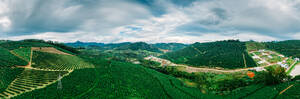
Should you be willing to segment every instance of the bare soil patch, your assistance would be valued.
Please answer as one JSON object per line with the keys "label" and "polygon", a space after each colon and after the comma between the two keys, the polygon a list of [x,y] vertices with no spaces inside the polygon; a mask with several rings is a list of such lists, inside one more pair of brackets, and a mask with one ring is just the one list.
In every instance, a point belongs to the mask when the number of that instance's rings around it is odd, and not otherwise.
{"label": "bare soil patch", "polygon": [[52,53],[65,55],[69,55],[74,56],[68,53],[66,53],[56,49],[57,48],[49,47],[32,47],[33,52],[34,51],[38,51]]}

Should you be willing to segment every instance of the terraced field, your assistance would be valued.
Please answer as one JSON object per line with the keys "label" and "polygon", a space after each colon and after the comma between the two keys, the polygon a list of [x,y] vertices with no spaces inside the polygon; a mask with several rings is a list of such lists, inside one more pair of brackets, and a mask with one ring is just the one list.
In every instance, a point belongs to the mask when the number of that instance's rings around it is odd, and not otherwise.
{"label": "terraced field", "polygon": [[6,67],[8,67],[20,65],[26,65],[29,63],[25,61],[11,53],[10,51],[4,48],[0,47],[0,61],[1,65],[0,63],[0,68],[3,67],[1,68]]}
{"label": "terraced field", "polygon": [[21,58],[26,61],[29,62],[30,60],[31,55],[30,57],[31,52],[31,48],[29,47],[25,48],[21,48],[13,50],[10,52],[12,53],[20,58]]}
{"label": "terraced field", "polygon": [[[6,68],[0,68],[1,80],[0,85],[0,98],[10,98],[21,95],[21,94],[33,91],[34,90],[44,88],[58,81],[67,76],[76,69],[89,68],[93,68],[94,66],[85,62],[80,58],[76,56],[67,54],[61,54],[65,52],[59,52],[59,50],[55,50],[50,52],[43,50],[34,51],[33,52],[34,48],[27,47],[25,48],[21,48],[15,49],[10,51],[5,49],[0,49],[6,53],[1,53],[0,55],[5,56],[14,61],[17,59],[22,62],[25,61],[24,65],[20,66],[17,64],[6,64]],[[9,73],[12,68],[8,67],[7,66],[16,66],[20,73],[14,71],[15,75]],[[10,62],[11,61],[2,59],[2,60],[6,62]],[[19,61],[15,63],[20,63]]]}
{"label": "terraced field", "polygon": [[32,50],[37,51],[51,53],[58,54],[67,55],[71,55],[71,54],[64,52],[61,51],[56,49],[57,48],[51,47],[32,47]]}
{"label": "terraced field", "polygon": [[[34,90],[43,88],[59,80],[65,76],[69,75],[72,71],[44,71],[36,70],[26,69],[7,87],[7,89],[0,93],[0,98],[9,98],[17,96],[26,92],[29,92]],[[61,74],[61,78],[60,76]]]}
{"label": "terraced field", "polygon": [[49,53],[45,52],[33,51],[33,54],[32,67],[35,68],[47,70],[62,70],[66,71],[76,69],[88,68],[92,68],[94,67],[93,65],[88,63],[84,61],[80,58],[76,56],[67,55],[57,54]]}

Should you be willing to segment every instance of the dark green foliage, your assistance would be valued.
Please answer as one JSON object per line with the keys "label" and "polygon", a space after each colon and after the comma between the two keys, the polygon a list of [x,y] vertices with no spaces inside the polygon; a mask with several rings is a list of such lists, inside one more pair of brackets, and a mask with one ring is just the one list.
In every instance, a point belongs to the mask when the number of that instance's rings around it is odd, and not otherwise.
{"label": "dark green foliage", "polygon": [[96,75],[96,73],[94,69],[85,69],[81,70],[76,70],[73,72],[68,76],[67,76],[61,80],[62,85],[62,89],[57,89],[58,83],[55,83],[45,88],[41,89],[35,90],[31,92],[23,94],[15,98],[22,99],[32,99],[36,98],[41,99],[57,99],[74,97],[80,94],[85,92],[94,86],[95,84],[100,83],[96,78],[95,80],[95,78],[100,75]]}
{"label": "dark green foliage", "polygon": [[238,88],[232,91],[230,94],[226,95],[226,96],[231,98],[229,99],[239,99],[247,97],[247,96],[252,94],[261,89],[265,87],[265,85],[261,84],[255,84],[247,86],[239,88]]}
{"label": "dark green foliage", "polygon": [[14,55],[8,50],[1,47],[0,48],[0,68],[7,67],[16,66],[16,65],[20,66],[24,66],[28,64],[25,60],[23,60],[20,58]]}
{"label": "dark green foliage", "polygon": [[[266,86],[260,87],[255,90],[250,92],[250,93],[245,96],[243,96],[243,99],[256,99],[262,97],[266,99],[277,99],[275,98],[284,99],[298,99],[294,97],[298,97],[299,99],[299,92],[300,92],[298,89],[297,91],[297,86],[299,89],[299,82],[286,82],[284,83],[283,83],[275,85]],[[295,84],[292,88],[288,89],[287,91],[280,95],[279,95],[281,91],[282,91],[291,85],[292,85]],[[244,91],[240,91],[240,93],[244,93]],[[248,93],[247,91],[246,93]],[[290,90],[292,91],[289,91]],[[292,97],[294,98],[291,98]]]}
{"label": "dark green foliage", "polygon": [[262,49],[266,49],[266,48],[265,44],[260,42],[248,41],[247,43],[246,41],[247,50],[250,51],[256,51]]}
{"label": "dark green foliage", "polygon": [[232,40],[228,41],[222,41],[207,43],[196,43],[189,46],[183,49],[173,52],[168,53],[160,57],[173,61],[171,62],[174,62],[180,64],[186,64],[194,66],[203,66],[216,67],[231,68],[229,69],[237,68],[241,68],[245,67],[243,56],[244,54],[245,58],[247,67],[252,67],[256,66],[256,64],[254,60],[250,57],[246,51],[246,47],[244,42],[234,41],[235,40]]}
{"label": "dark green foliage", "polygon": [[277,84],[284,82],[285,78],[287,81],[289,78],[287,74],[286,73],[284,68],[279,66],[273,66],[275,67],[270,67],[266,68],[267,71],[265,75],[266,77],[265,76],[266,80],[266,84],[268,85],[272,85]]}
{"label": "dark green foliage", "polygon": [[22,58],[23,59],[27,61],[28,63],[30,61],[31,49],[32,48],[29,47],[25,48],[21,48],[13,50],[12,52],[16,54]]}
{"label": "dark green foliage", "polygon": [[118,47],[118,48],[115,49],[118,50],[136,50],[134,51],[139,50],[145,50],[153,52],[161,52],[158,48],[148,44],[144,42],[137,42],[135,43],[134,43]]}
{"label": "dark green foliage", "polygon": [[139,60],[142,66],[149,67],[157,67],[161,65],[160,63],[153,61],[147,60],[141,59],[143,60]]}
{"label": "dark green foliage", "polygon": [[0,68],[0,93],[5,90],[10,83],[25,69],[15,68],[17,69],[9,68]]}
{"label": "dark green foliage", "polygon": [[166,67],[162,68],[153,68],[165,74],[171,75],[176,77],[189,79],[198,84],[200,86],[196,86],[200,89],[205,90],[212,93],[219,94],[227,94],[234,90],[238,88],[247,86],[251,84],[252,84],[253,80],[252,80],[245,75],[239,74],[240,73],[232,74],[223,74],[205,73],[200,73],[202,72],[196,73],[190,73],[182,71],[177,70],[176,67]]}
{"label": "dark green foliage", "polygon": [[293,81],[300,80],[300,75],[296,76],[292,79]]}
{"label": "dark green foliage", "polygon": [[300,86],[300,82],[295,81],[293,82],[288,82],[284,84],[291,85],[293,84],[293,86],[291,87],[283,93],[282,94],[277,96],[276,98],[279,99],[300,99],[300,92],[299,88]]}
{"label": "dark green foliage", "polygon": [[300,57],[300,40],[288,40],[288,41],[272,42],[270,42],[266,43],[266,47],[271,50],[274,50],[286,56],[299,57]]}
{"label": "dark green foliage", "polygon": [[1,43],[0,46],[1,46],[10,50],[19,49],[17,48],[26,47],[53,47],[51,45],[44,43],[36,42],[32,42],[18,41],[9,41],[11,42]]}

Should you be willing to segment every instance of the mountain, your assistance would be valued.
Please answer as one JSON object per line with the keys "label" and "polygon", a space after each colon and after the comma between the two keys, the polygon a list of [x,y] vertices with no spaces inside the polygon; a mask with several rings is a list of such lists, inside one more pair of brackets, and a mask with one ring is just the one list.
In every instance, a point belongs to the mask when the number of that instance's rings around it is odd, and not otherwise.
{"label": "mountain", "polygon": [[135,50],[133,51],[141,50],[145,50],[153,52],[163,52],[158,49],[158,48],[144,42],[137,42],[135,43],[134,43],[126,45],[121,46],[115,49],[118,50]]}
{"label": "mountain", "polygon": [[73,43],[66,43],[64,44],[69,46],[76,47],[82,47],[95,46],[102,46],[105,44],[103,43],[89,42],[83,42],[77,41]]}
{"label": "mountain", "polygon": [[246,46],[245,42],[242,42],[234,40],[230,40],[226,41],[221,41],[205,43],[195,43],[177,51],[171,52],[161,56],[161,57],[169,60],[175,63],[182,64],[186,64],[194,66],[206,66],[213,67],[234,68],[252,67],[256,66],[256,64],[253,59],[249,56],[246,50]]}
{"label": "mountain", "polygon": [[[148,50],[156,51],[162,49],[143,42],[105,45],[120,50],[113,50],[102,51],[91,49],[80,49],[80,53],[72,53],[70,49],[59,43],[31,40],[27,41],[9,41],[0,43],[0,98],[6,99],[7,98],[24,99],[35,98],[42,99],[46,97],[49,99],[72,98],[110,98],[114,99],[125,98],[182,99],[230,99],[253,98],[264,96],[269,99],[299,99],[299,90],[297,89],[300,85],[297,81],[300,76],[296,77],[292,80],[287,81],[272,85],[266,85],[263,83],[278,81],[273,77],[280,77],[285,75],[284,69],[279,66],[269,66],[266,71],[257,72],[252,70],[239,71],[232,73],[198,72],[185,72],[181,66],[169,66],[163,67],[155,62],[139,59],[134,59],[131,54],[136,52],[136,55],[147,55]],[[196,64],[192,66],[198,66],[197,64],[206,64],[203,66],[231,68],[243,68],[244,57],[247,62],[246,65],[252,66],[251,59],[247,54],[247,50],[253,49],[273,49],[293,55],[293,51],[298,51],[298,41],[267,42],[263,43],[259,42],[251,43],[232,40],[222,41],[204,43],[197,43],[189,45],[176,51],[166,53],[162,57],[168,58],[172,61],[177,61],[186,64]],[[120,61],[113,58],[111,51],[118,57],[129,54],[123,57],[132,61]],[[249,78],[248,73],[255,73],[254,78]],[[123,54],[115,54],[119,52],[126,52]],[[134,64],[131,62],[140,62],[140,64]],[[100,52],[106,54],[96,54]],[[286,90],[283,94],[281,90]]]}
{"label": "mountain", "polygon": [[[125,49],[127,45],[130,46],[141,46],[146,45],[144,46],[149,46],[149,45],[153,47],[159,48],[160,51],[166,52],[175,51],[183,48],[187,46],[187,44],[177,43],[162,43],[148,44],[148,45],[144,43],[142,45],[141,43],[143,42],[136,42],[141,44],[139,45],[134,45],[135,44],[133,43],[128,42],[118,43],[108,43],[108,44],[93,42],[87,42],[75,41],[77,42],[69,43],[65,43],[65,45],[77,48],[81,47],[88,48],[94,48],[104,50],[108,50],[116,48],[119,49],[118,47],[122,47],[120,46],[124,47],[120,49]],[[128,45],[130,44],[134,44],[132,45]],[[134,49],[133,47],[130,48]]]}
{"label": "mountain", "polygon": [[167,51],[165,52],[175,51],[179,50],[187,46],[188,46],[188,45],[180,43],[155,43],[157,44],[152,44],[153,46],[161,49]]}
{"label": "mountain", "polygon": [[76,41],[78,42],[70,43],[65,43],[65,45],[77,48],[81,47],[89,49],[94,49],[105,50],[109,50],[122,46],[126,45],[131,44],[130,42],[116,43],[108,43],[108,44],[93,42],[84,42]]}

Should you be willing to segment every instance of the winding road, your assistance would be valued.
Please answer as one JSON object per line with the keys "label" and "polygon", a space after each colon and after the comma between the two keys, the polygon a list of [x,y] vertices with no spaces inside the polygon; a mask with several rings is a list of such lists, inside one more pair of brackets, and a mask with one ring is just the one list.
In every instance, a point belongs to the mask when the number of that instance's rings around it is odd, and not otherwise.
{"label": "winding road", "polygon": [[[144,59],[158,62],[162,64],[162,66],[166,65],[167,66],[177,66],[182,67],[186,70],[185,71],[190,73],[197,72],[212,72],[221,73],[219,72],[224,73],[229,73],[240,72],[249,70],[257,68],[257,67],[242,68],[240,69],[221,69],[215,68],[199,67],[194,67],[182,64],[177,64],[173,63],[168,60],[159,58],[158,57],[150,56],[151,57],[147,57]],[[269,64],[265,66],[261,66],[258,68],[262,68],[274,65],[277,63],[272,63],[274,64]],[[289,59],[287,58],[283,59],[285,60]]]}
{"label": "winding road", "polygon": [[294,77],[298,75],[300,75],[300,64],[297,64],[291,72],[290,75]]}

